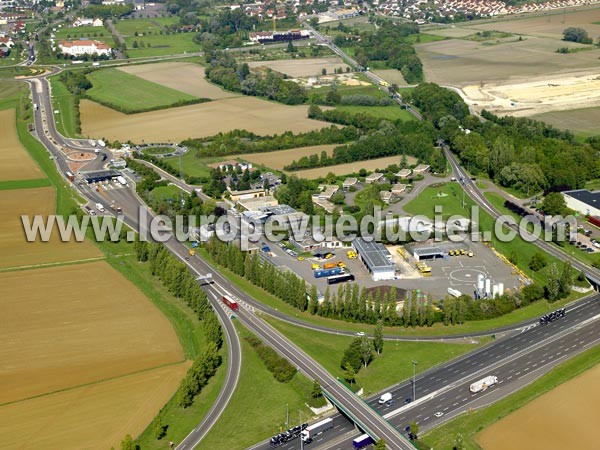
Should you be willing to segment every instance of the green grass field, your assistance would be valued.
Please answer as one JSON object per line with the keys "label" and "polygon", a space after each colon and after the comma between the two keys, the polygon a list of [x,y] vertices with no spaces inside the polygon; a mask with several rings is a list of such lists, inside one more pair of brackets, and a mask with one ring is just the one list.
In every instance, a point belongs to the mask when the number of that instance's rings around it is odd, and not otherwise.
{"label": "green grass field", "polygon": [[[125,42],[127,46],[127,53],[130,58],[134,58],[169,55],[175,55],[199,52],[201,47],[192,40],[196,33],[180,33],[167,35],[153,34],[150,35],[125,37]],[[138,48],[134,48],[136,40],[138,43]]]}
{"label": "green grass field", "polygon": [[24,93],[27,89],[27,85],[23,82],[8,81],[2,80],[0,83],[0,110],[11,108],[15,108],[19,100]]}
{"label": "green grass field", "polygon": [[355,114],[362,113],[393,121],[399,119],[403,121],[415,120],[415,118],[409,111],[402,109],[399,105],[385,106],[362,106],[340,105],[335,108],[335,109]]}
{"label": "green grass field", "polygon": [[112,106],[124,112],[132,112],[165,107],[181,102],[195,101],[196,97],[143,79],[112,68],[92,72],[87,76],[94,86],[87,91],[88,98],[108,106]]}
{"label": "green grass field", "polygon": [[484,409],[464,414],[420,437],[422,449],[451,449],[458,434],[462,434],[465,445],[464,450],[482,450],[475,440],[476,434],[488,426],[561,384],[573,378],[600,363],[600,347],[596,347],[585,352],[562,364],[534,382],[521,390]]}
{"label": "green grass field", "polygon": [[55,33],[57,42],[64,39],[70,40],[89,39],[97,40],[106,43],[112,47],[114,47],[115,43],[110,31],[103,27],[81,26],[83,27],[71,27],[67,28],[65,27],[58,29]]}
{"label": "green grass field", "polygon": [[0,190],[28,189],[41,187],[52,186],[49,180],[45,178],[40,179],[22,180],[0,181]]}
{"label": "green grass field", "polygon": [[[376,355],[373,361],[367,368],[363,368],[359,371],[356,380],[359,385],[364,388],[366,395],[372,395],[391,385],[398,383],[411,377],[413,372],[411,360],[419,362],[417,368],[420,373],[433,366],[454,358],[477,348],[478,344],[454,344],[423,342],[385,342],[382,354]],[[343,371],[339,365],[344,352],[354,338],[350,337],[317,332],[285,323],[267,316],[266,320],[321,364],[335,377],[343,377]],[[374,326],[363,326],[364,332],[373,332]],[[482,342],[489,342],[487,338]]]}
{"label": "green grass field", "polygon": [[157,187],[150,192],[150,197],[160,203],[166,200],[177,201],[181,196],[185,192],[174,185],[169,185],[167,186],[161,186]]}
{"label": "green grass field", "polygon": [[[182,156],[182,164],[184,173],[189,176],[200,177],[208,177],[210,174],[210,168],[206,165],[227,159],[226,157],[205,157],[197,158],[195,157],[196,151],[192,149]],[[174,157],[172,158],[165,158],[164,161],[172,167],[179,170],[179,157]]]}
{"label": "green grass field", "polygon": [[227,450],[244,448],[269,437],[285,428],[286,414],[286,405],[289,412],[290,427],[300,422],[299,411],[302,411],[303,421],[308,421],[312,414],[305,404],[309,397],[312,381],[297,373],[289,383],[281,383],[275,380],[251,346],[243,338],[252,334],[236,322],[242,346],[242,368],[238,385],[233,396],[223,414],[197,448],[201,450]]}
{"label": "green grass field", "polygon": [[179,17],[164,17],[166,18],[138,19],[140,18],[132,19],[121,19],[115,22],[116,29],[121,34],[127,36],[134,36],[135,33],[142,34],[148,34],[149,32],[156,33],[160,33],[160,31],[166,32],[168,26],[179,23]]}
{"label": "green grass field", "polygon": [[70,137],[78,137],[76,118],[76,108],[75,99],[73,95],[57,77],[51,77],[50,80],[52,91],[53,106],[55,110],[59,110],[59,114],[56,117],[56,125],[57,129],[62,135]]}

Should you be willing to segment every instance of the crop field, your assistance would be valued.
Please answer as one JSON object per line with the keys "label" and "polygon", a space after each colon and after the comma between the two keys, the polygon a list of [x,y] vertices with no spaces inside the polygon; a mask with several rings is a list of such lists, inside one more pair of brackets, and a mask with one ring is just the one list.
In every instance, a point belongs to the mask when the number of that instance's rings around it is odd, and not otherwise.
{"label": "crop field", "polygon": [[108,105],[113,105],[124,111],[133,111],[172,105],[178,102],[191,101],[197,98],[188,94],[141,78],[124,72],[113,68],[94,71],[87,76],[94,86],[86,92],[92,100]]}
{"label": "crop field", "polygon": [[175,392],[189,365],[188,363],[178,363],[130,375],[6,405],[0,406],[0,433],[3,439],[3,449],[23,449],[68,450],[88,449],[93,450],[106,450],[110,448],[120,448],[120,442],[126,434],[136,435],[142,432],[156,414]]}
{"label": "crop field", "polygon": [[575,133],[585,135],[596,135],[600,134],[600,107],[586,108],[581,109],[550,112],[537,115],[531,116],[532,119],[543,121],[558,128],[571,130]]}
{"label": "crop field", "polygon": [[[533,76],[544,76],[550,73],[587,70],[597,72],[600,49],[581,44],[566,42],[555,39],[531,36],[527,36],[521,41],[513,41],[492,45],[468,40],[452,39],[414,46],[422,61],[426,80],[437,83],[458,86],[510,80],[511,82],[526,81]],[[568,54],[560,54],[555,51],[560,47],[578,48],[589,47],[591,50]]]}
{"label": "crop field", "polygon": [[405,80],[400,70],[392,69],[381,69],[379,70],[374,70],[373,73],[380,77],[391,84],[396,84],[399,86],[408,86],[408,84]]}
{"label": "crop field", "polygon": [[321,128],[328,125],[326,123],[306,118],[308,106],[288,106],[266,101],[253,97],[237,97],[217,101],[131,115],[124,114],[88,100],[82,100],[80,107],[82,127],[82,135],[97,138],[105,137],[110,140],[132,141],[136,143],[147,142],[162,142],[169,140],[176,142],[189,138],[204,137],[235,129],[245,129],[260,135],[268,135],[288,131],[303,132]]}
{"label": "crop field", "polygon": [[398,120],[407,121],[416,120],[415,116],[408,111],[402,108],[398,105],[384,106],[367,106],[345,105],[341,105],[334,108],[337,110],[355,114],[363,113],[369,115],[393,121]]}
{"label": "crop field", "polygon": [[[377,169],[383,169],[392,164],[400,164],[401,156],[397,155],[398,156],[393,156],[349,163],[303,170],[291,172],[300,178],[311,179],[315,179],[320,177],[324,177],[331,172],[337,176],[346,175],[359,172],[359,170],[364,168],[368,171],[373,171]],[[407,156],[407,161],[409,165],[415,164],[417,161],[415,157]]]}
{"label": "crop field", "polygon": [[598,439],[597,425],[600,420],[600,410],[597,406],[600,401],[600,364],[581,375],[557,387],[487,428],[477,436],[477,440],[484,450],[501,450],[514,447],[515,442],[519,442],[519,447],[534,450],[540,450],[552,448],[573,448],[575,443],[577,448],[596,448]]}
{"label": "crop field", "polygon": [[322,69],[326,69],[327,73],[330,74],[336,69],[342,68],[345,73],[347,66],[340,57],[331,57],[327,58],[319,58],[307,59],[301,58],[284,60],[262,61],[247,62],[251,68],[266,67],[278,72],[283,73],[292,78],[322,75]]}
{"label": "crop field", "polygon": [[83,264],[59,266],[26,271],[0,272],[0,308],[3,324],[0,334],[3,343],[0,353],[5,368],[0,374],[0,383],[3,387],[0,396],[0,404],[17,401],[44,394],[134,373],[183,360],[183,352],[170,323],[138,289],[104,261]]}
{"label": "crop field", "polygon": [[10,109],[0,111],[0,180],[20,180],[42,178],[46,177],[43,172],[30,156],[20,142],[17,134],[15,110]]}
{"label": "crop field", "polygon": [[216,85],[212,84],[205,79],[205,70],[201,65],[183,62],[168,62],[166,63],[148,64],[128,66],[119,69],[119,70],[151,82],[156,83],[199,98],[219,99],[232,97],[241,95],[235,93],[227,92]]}
{"label": "crop field", "polygon": [[340,144],[331,144],[329,145],[321,145],[297,148],[270,152],[256,153],[252,153],[237,155],[234,157],[244,160],[276,170],[283,170],[283,167],[288,164],[305,156],[309,156],[315,154],[319,155],[324,151],[329,155],[333,154],[333,149]]}
{"label": "crop field", "polygon": [[534,36],[547,37],[555,39],[562,39],[562,34],[564,29],[570,27],[582,27],[594,38],[600,35],[600,7],[597,8],[564,13],[560,12],[543,16],[519,18],[486,22],[482,21],[465,28],[472,28],[484,30],[493,30],[530,35]]}
{"label": "crop field", "polygon": [[0,191],[0,238],[0,268],[14,267],[80,260],[84,259],[101,257],[102,253],[94,245],[87,241],[79,242],[60,242],[58,231],[54,231],[49,242],[26,242],[20,215],[32,216],[38,214],[44,217],[55,212],[55,192],[53,188],[44,187],[33,189],[6,190]]}
{"label": "crop field", "polygon": [[180,18],[176,17],[166,17],[164,18],[138,19],[122,19],[115,22],[116,28],[122,35],[129,36],[134,36],[136,32],[139,34],[144,34],[153,33],[160,34],[161,29],[165,33],[167,26],[178,23]]}

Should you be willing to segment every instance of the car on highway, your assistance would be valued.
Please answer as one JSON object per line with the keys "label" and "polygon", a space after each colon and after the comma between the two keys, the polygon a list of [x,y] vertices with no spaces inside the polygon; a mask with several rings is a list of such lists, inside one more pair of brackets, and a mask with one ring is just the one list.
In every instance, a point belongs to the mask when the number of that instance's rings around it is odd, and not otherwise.
{"label": "car on highway", "polygon": [[365,333],[361,331],[357,332],[356,331],[356,336],[362,337],[365,336]]}
{"label": "car on highway", "polygon": [[439,418],[443,416],[444,414],[445,413],[439,411],[437,412],[433,415],[437,418]]}
{"label": "car on highway", "polygon": [[387,405],[388,407],[393,405],[395,402],[392,398],[390,401],[389,399],[386,403],[386,407]]}
{"label": "car on highway", "polygon": [[412,402],[412,398],[407,398],[404,400],[404,404],[408,404]]}

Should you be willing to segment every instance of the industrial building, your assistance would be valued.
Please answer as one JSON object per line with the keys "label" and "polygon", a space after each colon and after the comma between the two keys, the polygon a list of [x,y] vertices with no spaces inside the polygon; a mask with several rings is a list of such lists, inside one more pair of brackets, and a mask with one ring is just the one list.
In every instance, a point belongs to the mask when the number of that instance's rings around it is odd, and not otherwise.
{"label": "industrial building", "polygon": [[567,207],[574,210],[583,215],[596,216],[600,216],[600,191],[591,191],[584,189],[580,189],[578,190],[566,191],[562,193]]}
{"label": "industrial building", "polygon": [[444,258],[444,251],[439,247],[434,246],[425,247],[415,248],[413,252],[413,257],[418,261],[431,259]]}
{"label": "industrial building", "polygon": [[90,171],[80,172],[84,180],[88,183],[92,183],[110,180],[119,176],[121,176],[119,172],[115,170],[100,170],[98,171]]}
{"label": "industrial building", "polygon": [[391,280],[395,278],[395,266],[392,261],[392,258],[384,245],[373,241],[367,241],[362,238],[358,238],[353,241],[353,246],[361,260],[365,265],[370,273],[374,281]]}

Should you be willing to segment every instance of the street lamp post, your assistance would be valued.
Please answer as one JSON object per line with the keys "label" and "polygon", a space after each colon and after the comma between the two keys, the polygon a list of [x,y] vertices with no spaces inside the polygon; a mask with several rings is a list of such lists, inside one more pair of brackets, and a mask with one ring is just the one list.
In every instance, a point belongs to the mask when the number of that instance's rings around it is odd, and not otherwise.
{"label": "street lamp post", "polygon": [[289,410],[287,402],[286,404],[286,429],[290,428],[289,427]]}
{"label": "street lamp post", "polygon": [[302,433],[302,410],[299,410],[300,418],[300,430],[301,428],[300,435],[300,445],[301,443],[300,449],[303,450],[304,450],[303,444]]}
{"label": "street lamp post", "polygon": [[416,399],[416,378],[415,380],[416,372],[416,365],[419,364],[415,361],[412,361],[413,369],[413,401],[417,400]]}

